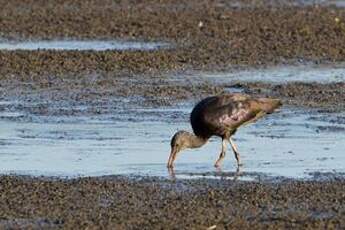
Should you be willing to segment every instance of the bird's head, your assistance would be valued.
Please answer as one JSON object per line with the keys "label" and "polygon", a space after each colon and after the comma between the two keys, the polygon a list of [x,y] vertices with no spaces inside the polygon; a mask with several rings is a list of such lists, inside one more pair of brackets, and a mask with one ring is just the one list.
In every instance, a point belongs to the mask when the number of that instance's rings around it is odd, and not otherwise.
{"label": "bird's head", "polygon": [[189,133],[185,131],[179,131],[175,133],[171,140],[171,151],[168,163],[168,167],[170,168],[173,166],[172,164],[176,157],[177,153],[184,149],[188,147]]}
{"label": "bird's head", "polygon": [[173,167],[173,163],[175,160],[178,153],[187,148],[196,148],[201,146],[207,142],[207,138],[204,138],[198,137],[193,134],[186,131],[179,131],[174,134],[174,135],[171,140],[171,152],[169,158],[168,164],[168,168],[172,168]]}
{"label": "bird's head", "polygon": [[282,104],[281,100],[277,99],[263,98],[259,98],[258,100],[260,108],[268,114],[270,114],[272,113],[279,108]]}

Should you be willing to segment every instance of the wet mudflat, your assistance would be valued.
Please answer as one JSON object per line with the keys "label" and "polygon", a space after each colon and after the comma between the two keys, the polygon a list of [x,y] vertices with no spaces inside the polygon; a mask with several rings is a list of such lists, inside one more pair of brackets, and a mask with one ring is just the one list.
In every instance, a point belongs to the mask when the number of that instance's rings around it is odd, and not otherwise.
{"label": "wet mudflat", "polygon": [[[315,90],[314,83],[295,83],[295,78],[281,82],[261,82],[241,81],[232,77],[199,77],[182,75],[156,78],[118,78],[110,85],[101,82],[112,82],[100,74],[80,78],[54,79],[45,77],[22,81],[2,81],[3,88],[0,105],[0,122],[2,129],[0,136],[1,174],[16,174],[16,176],[2,176],[0,181],[1,197],[0,226],[7,228],[19,227],[48,228],[73,228],[100,226],[107,228],[168,228],[197,229],[215,226],[219,229],[228,228],[289,228],[293,227],[308,228],[340,228],[344,226],[344,167],[343,144],[345,137],[344,111],[331,110],[337,105],[337,94],[329,100],[330,106],[325,103],[316,108],[298,103],[289,103],[297,100],[286,94],[286,103],[281,112],[273,114],[255,124],[239,130],[235,139],[240,149],[244,165],[238,172],[233,154],[229,150],[221,171],[214,169],[213,164],[220,151],[220,140],[213,138],[204,148],[184,152],[178,158],[174,172],[168,172],[166,166],[171,135],[178,129],[190,130],[189,114],[194,104],[199,98],[216,93],[229,92],[245,92],[253,94],[263,94],[258,89],[281,87],[291,84],[291,89],[304,84]],[[340,83],[330,75],[329,82],[315,83],[318,88],[324,84],[340,94],[343,89],[332,85]],[[132,91],[123,91],[123,86],[131,87]],[[304,90],[306,95],[314,95],[312,91]],[[321,74],[310,74],[313,80]],[[319,97],[312,96],[314,102],[318,103]],[[271,91],[265,90],[266,95],[272,95]]]}
{"label": "wet mudflat", "polygon": [[[300,228],[321,229],[344,228],[344,161],[343,150],[345,135],[344,63],[345,57],[345,11],[340,1],[327,2],[291,1],[155,1],[63,1],[29,1],[3,1],[0,11],[1,42],[12,41],[27,45],[29,41],[46,41],[45,47],[31,43],[29,48],[34,50],[0,50],[0,57],[0,173],[7,174],[0,177],[0,227],[5,228],[67,228],[71,229],[101,227],[112,229],[165,229]],[[213,139],[203,148],[182,153],[177,159],[175,171],[168,173],[165,167],[171,135],[178,129],[190,130],[188,120],[190,110],[200,98],[226,92],[242,92],[257,96],[267,96],[281,98],[284,104],[283,110],[237,132],[236,141],[245,164],[238,172],[232,152],[228,151],[222,170],[215,170],[212,165],[220,152],[220,140]],[[88,42],[103,41],[144,42],[155,47],[133,47],[105,49],[101,43],[76,44],[54,43],[67,40]],[[157,41],[174,45],[170,47],[157,46]]]}
{"label": "wet mudflat", "polygon": [[[135,94],[126,95],[115,86],[111,92],[101,84],[94,84],[93,91],[85,91],[78,88],[92,82],[81,79],[66,83],[59,81],[60,89],[54,80],[51,87],[35,87],[32,81],[25,84],[18,82],[15,88],[7,87],[2,97],[0,118],[3,131],[0,136],[1,150],[1,173],[6,174],[12,173],[17,176],[2,176],[0,181],[1,197],[0,226],[7,228],[19,227],[50,228],[73,228],[102,226],[106,228],[154,228],[205,229],[216,226],[216,229],[239,228],[342,228],[344,224],[344,167],[343,144],[345,137],[345,114],[341,111],[330,111],[321,105],[317,108],[302,106],[285,105],[281,112],[273,114],[251,126],[245,127],[238,132],[235,139],[241,151],[244,165],[238,172],[233,154],[229,151],[221,171],[214,169],[213,164],[219,153],[220,141],[214,138],[203,148],[182,153],[176,162],[175,170],[169,173],[166,168],[171,135],[178,129],[189,129],[189,112],[198,98],[214,93],[232,91],[240,92],[262,88],[258,84],[253,88],[235,78],[226,80],[220,77],[209,79],[176,76],[168,79],[131,79],[131,82],[142,82],[142,86],[136,88]],[[276,84],[282,86],[286,84],[299,85],[286,79],[285,83],[281,82],[275,83],[261,82],[272,87]],[[64,89],[68,84],[73,85],[69,95]],[[168,90],[181,97],[170,99]],[[153,99],[149,84],[156,85]],[[128,84],[128,80],[119,78],[117,83]],[[94,83],[103,79],[97,76],[92,78]],[[339,84],[330,80],[329,84]],[[24,175],[39,176],[44,177],[29,177]]]}

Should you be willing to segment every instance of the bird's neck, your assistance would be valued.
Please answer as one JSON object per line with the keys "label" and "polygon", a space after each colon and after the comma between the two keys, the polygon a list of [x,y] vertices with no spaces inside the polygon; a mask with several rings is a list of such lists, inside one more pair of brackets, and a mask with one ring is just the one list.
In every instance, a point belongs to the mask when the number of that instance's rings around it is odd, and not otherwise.
{"label": "bird's neck", "polygon": [[200,147],[206,143],[208,139],[209,138],[205,138],[197,136],[191,133],[190,132],[189,139],[189,146],[187,147],[192,148],[196,148]]}

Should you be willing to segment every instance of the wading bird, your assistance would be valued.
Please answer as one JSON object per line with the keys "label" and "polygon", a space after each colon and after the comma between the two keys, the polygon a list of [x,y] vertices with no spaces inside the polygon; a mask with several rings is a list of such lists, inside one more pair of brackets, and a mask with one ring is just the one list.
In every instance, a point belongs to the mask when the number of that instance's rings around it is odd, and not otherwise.
{"label": "wading bird", "polygon": [[230,143],[239,167],[241,165],[239,153],[237,148],[231,138],[235,133],[239,127],[256,121],[265,115],[271,113],[282,105],[281,101],[278,99],[260,98],[254,98],[245,94],[235,93],[209,97],[202,100],[193,108],[190,118],[190,120],[194,134],[186,131],[179,131],[171,138],[171,151],[168,162],[167,167],[172,168],[177,155],[182,150],[188,148],[198,148],[205,144],[210,137],[214,135],[222,138],[222,148],[218,159],[215,164],[215,167],[219,167],[225,156],[227,140]]}

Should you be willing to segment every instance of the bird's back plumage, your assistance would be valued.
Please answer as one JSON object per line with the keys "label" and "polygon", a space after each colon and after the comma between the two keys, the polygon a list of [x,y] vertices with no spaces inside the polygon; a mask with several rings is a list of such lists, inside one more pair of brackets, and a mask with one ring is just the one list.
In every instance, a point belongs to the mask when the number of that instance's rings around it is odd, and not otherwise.
{"label": "bird's back plumage", "polygon": [[256,99],[244,94],[225,94],[206,98],[199,102],[194,108],[190,117],[193,130],[196,135],[201,137],[208,138],[213,135],[222,136],[231,135],[241,125],[249,122],[264,114],[262,110],[255,104]]}

